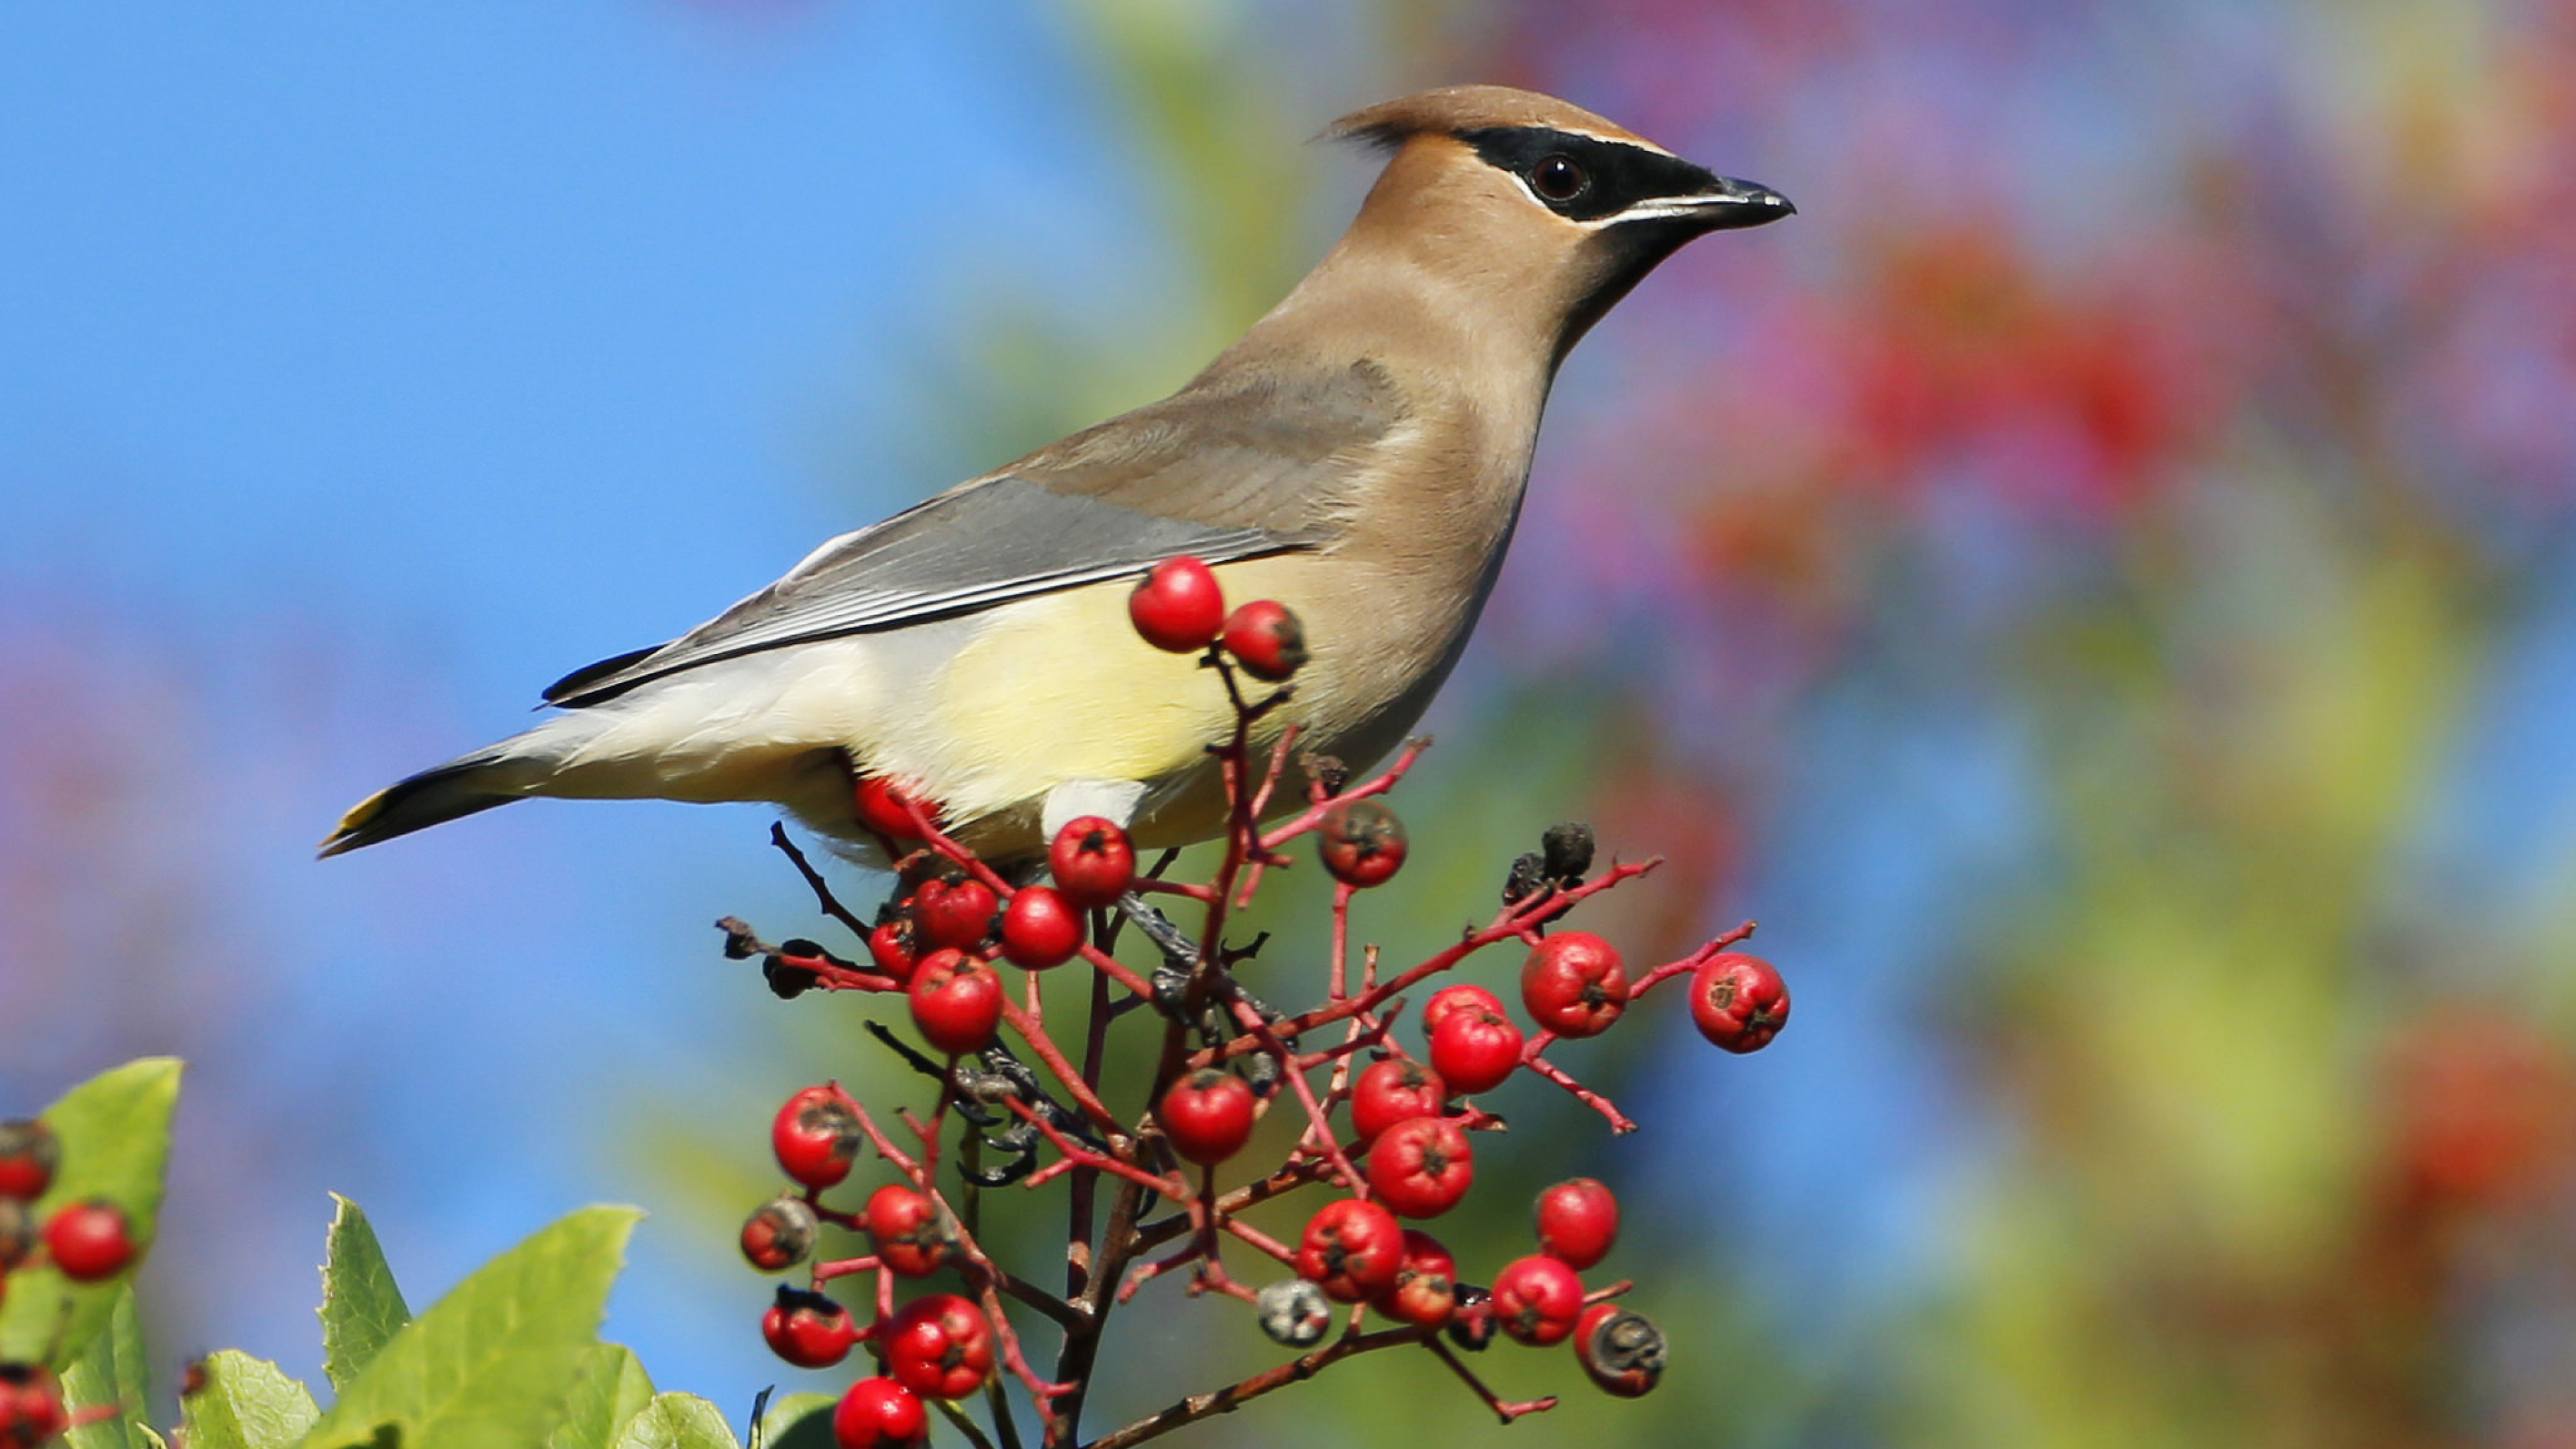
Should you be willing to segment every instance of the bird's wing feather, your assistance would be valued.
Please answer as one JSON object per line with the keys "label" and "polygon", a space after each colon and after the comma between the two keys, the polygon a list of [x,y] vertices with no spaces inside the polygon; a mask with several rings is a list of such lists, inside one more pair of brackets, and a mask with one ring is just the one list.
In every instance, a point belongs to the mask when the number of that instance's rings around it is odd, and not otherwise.
{"label": "bird's wing feather", "polygon": [[1006,601],[1138,573],[1164,558],[1189,553],[1212,563],[1322,546],[1337,536],[1336,504],[1357,463],[1401,418],[1402,408],[1386,375],[1366,362],[1348,368],[1299,374],[1248,368],[1229,376],[1214,371],[1171,398],[1074,435],[988,477],[970,481],[883,522],[833,539],[776,582],[670,644],[588,666],[547,689],[545,702],[570,708],[598,703],[645,682],[712,661],[816,639],[896,627],[982,610]]}

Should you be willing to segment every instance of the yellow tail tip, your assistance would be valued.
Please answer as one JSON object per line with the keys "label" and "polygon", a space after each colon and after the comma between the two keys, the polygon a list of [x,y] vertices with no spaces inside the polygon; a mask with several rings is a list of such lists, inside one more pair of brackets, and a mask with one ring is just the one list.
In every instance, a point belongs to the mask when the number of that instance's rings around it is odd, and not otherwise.
{"label": "yellow tail tip", "polygon": [[349,810],[340,820],[332,834],[319,844],[316,858],[328,858],[355,848],[361,843],[354,837],[368,824],[383,812],[389,792],[380,790]]}

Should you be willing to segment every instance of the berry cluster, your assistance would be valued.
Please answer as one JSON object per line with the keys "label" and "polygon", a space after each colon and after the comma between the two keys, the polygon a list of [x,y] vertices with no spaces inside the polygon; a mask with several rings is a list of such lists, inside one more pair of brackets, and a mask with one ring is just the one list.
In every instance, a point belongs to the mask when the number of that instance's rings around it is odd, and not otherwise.
{"label": "berry cluster", "polygon": [[[1727,1051],[1759,1050],[1786,1021],[1790,997],[1769,963],[1729,949],[1752,932],[1750,922],[1682,958],[1637,971],[1600,935],[1553,926],[1586,899],[1652,869],[1654,861],[1595,869],[1590,831],[1563,825],[1513,865],[1496,917],[1409,969],[1382,972],[1375,947],[1351,961],[1348,918],[1355,894],[1393,879],[1408,856],[1404,825],[1384,803],[1425,743],[1358,785],[1334,760],[1295,755],[1296,727],[1265,727],[1308,658],[1295,614],[1267,599],[1228,611],[1218,579],[1196,559],[1159,564],[1131,596],[1131,621],[1149,644],[1199,656],[1234,707],[1232,738],[1215,749],[1229,809],[1224,851],[1206,882],[1166,879],[1171,853],[1147,870],[1118,822],[1091,816],[1064,825],[1040,862],[988,862],[951,839],[942,807],[902,781],[860,771],[852,780],[856,812],[896,862],[896,890],[872,921],[848,912],[782,832],[773,834],[827,912],[865,941],[864,959],[844,959],[805,939],[772,946],[728,918],[728,955],[759,958],[772,991],[902,992],[924,1054],[876,1022],[869,1029],[939,1087],[926,1117],[898,1107],[901,1143],[835,1082],[797,1091],[772,1122],[771,1148],[795,1188],[754,1211],[741,1232],[744,1256],[766,1273],[808,1265],[804,1286],[781,1286],[763,1321],[764,1338],[790,1364],[829,1368],[865,1346],[880,1369],[846,1391],[833,1422],[842,1449],[923,1444],[933,1410],[980,1438],[955,1402],[980,1392],[1011,1442],[1001,1370],[1024,1386],[1052,1445],[1070,1445],[1107,1314],[1158,1277],[1186,1270],[1187,1291],[1242,1300],[1270,1338],[1302,1352],[1291,1362],[1089,1441],[1090,1449],[1124,1449],[1371,1350],[1423,1348],[1506,1422],[1557,1401],[1505,1402],[1458,1355],[1502,1336],[1533,1347],[1568,1342],[1596,1385],[1623,1397],[1647,1393],[1663,1371],[1665,1340],[1653,1323],[1615,1303],[1626,1281],[1588,1291],[1581,1279],[1616,1243],[1619,1205],[1605,1185],[1578,1178],[1539,1195],[1536,1253],[1499,1266],[1485,1288],[1461,1281],[1454,1255],[1415,1223],[1452,1211],[1475,1184],[1475,1135],[1504,1125],[1477,1100],[1524,1071],[1566,1090],[1623,1134],[1637,1125],[1548,1057],[1558,1042],[1600,1036],[1661,982],[1686,976],[1697,1029]],[[1299,1013],[1274,1010],[1238,977],[1263,943],[1230,943],[1225,925],[1306,835],[1335,885],[1323,1000]],[[1068,1184],[1068,1288],[1061,1296],[996,1264],[977,1236],[979,1192]],[[1518,1010],[1474,984],[1434,989],[1418,1012],[1419,1048],[1399,1037],[1411,994],[1481,950],[1522,946]],[[1079,959],[1091,991],[1077,1063],[1048,1029],[1040,976]],[[1113,1024],[1133,1012],[1157,1024],[1162,1045],[1150,1080],[1115,1081],[1105,1067]],[[1218,1178],[1281,1103],[1303,1123],[1292,1148],[1221,1192]],[[1250,1209],[1311,1186],[1334,1192],[1290,1243],[1247,1221]],[[1045,1319],[1062,1340],[1052,1379],[1031,1368],[1003,1300]],[[892,1169],[855,1210],[825,1205],[865,1148]],[[822,1291],[835,1278],[874,1275],[867,1322]],[[864,1235],[869,1252],[836,1260],[815,1253],[826,1226]],[[1226,1266],[1229,1239],[1277,1275],[1256,1288]],[[1113,954],[1131,926],[1158,961],[1142,972]],[[1158,898],[1198,908],[1195,934],[1155,909]],[[1307,783],[1302,803],[1280,789],[1293,759]],[[938,1170],[952,1134],[959,1160],[952,1180]],[[1280,687],[1255,700],[1243,680]],[[1123,1115],[1108,1097],[1139,1092]],[[921,1282],[947,1274],[962,1293]]]}
{"label": "berry cluster", "polygon": [[[16,1273],[48,1265],[76,1284],[108,1280],[129,1266],[135,1255],[130,1219],[118,1206],[103,1199],[86,1199],[59,1207],[37,1227],[31,1206],[51,1188],[60,1157],[58,1139],[43,1122],[31,1119],[0,1122],[0,1302],[4,1302]],[[0,1363],[0,1449],[23,1449],[47,1443],[75,1425],[53,1373],[40,1364]]]}

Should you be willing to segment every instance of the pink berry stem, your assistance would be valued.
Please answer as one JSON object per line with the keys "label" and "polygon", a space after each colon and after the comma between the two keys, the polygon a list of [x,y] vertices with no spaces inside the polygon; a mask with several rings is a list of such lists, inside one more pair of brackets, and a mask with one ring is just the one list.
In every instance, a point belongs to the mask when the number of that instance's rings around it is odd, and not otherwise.
{"label": "pink berry stem", "polygon": [[[1099,975],[1123,987],[1136,999],[1151,999],[1151,986],[1099,947],[1087,942],[1080,949],[1080,958],[1092,966]],[[1105,1030],[1107,1002],[1103,1001],[1101,1012],[1095,1014],[1095,1018]],[[1085,1080],[1096,1087],[1097,1067],[1085,1073]],[[1146,883],[1141,879],[1136,883],[1141,887]]]}
{"label": "pink berry stem", "polygon": [[820,1291],[823,1285],[836,1278],[863,1272],[875,1271],[881,1266],[877,1257],[871,1255],[855,1258],[816,1262],[811,1266],[810,1285],[815,1291]]}
{"label": "pink berry stem", "polygon": [[1432,742],[1428,736],[1407,740],[1396,760],[1378,775],[1339,794],[1312,800],[1307,809],[1259,837],[1259,845],[1266,850],[1273,849],[1319,827],[1325,815],[1336,805],[1387,793],[1405,776]]}
{"label": "pink berry stem", "polygon": [[1240,1240],[1284,1264],[1293,1264],[1296,1250],[1234,1217],[1228,1212],[1219,1216],[1220,1227]]}
{"label": "pink berry stem", "polygon": [[[1076,1171],[1071,1187],[1068,1213],[1067,1296],[1079,1295],[1092,1260],[1097,1172]],[[1110,973],[1096,969],[1090,987],[1082,1078],[1096,1095],[1105,1066],[1108,1028],[1111,1020]],[[1099,940],[1107,928],[1108,913],[1095,910],[1091,940]],[[1101,949],[1087,941],[1083,949],[1086,961]]]}
{"label": "pink berry stem", "polygon": [[[1452,968],[1477,951],[1506,940],[1524,938],[1536,924],[1552,918],[1571,905],[1652,870],[1662,863],[1658,856],[1637,864],[1615,864],[1600,876],[1571,889],[1537,897],[1505,908],[1489,926],[1470,932],[1458,942],[1396,976],[1338,1004],[1326,1005],[1284,1022],[1282,1035],[1300,1035],[1378,1007],[1427,977]],[[1221,1047],[1204,1051],[1189,1059],[1190,1068],[1216,1064],[1261,1048],[1251,1038],[1238,1038]]]}
{"label": "pink berry stem", "polygon": [[1337,881],[1332,909],[1331,940],[1331,970],[1329,1000],[1336,1004],[1347,1000],[1348,920],[1351,901],[1358,889],[1347,882]]}
{"label": "pink berry stem", "polygon": [[1164,1274],[1200,1261],[1205,1252],[1205,1243],[1195,1237],[1190,1243],[1163,1258],[1134,1264],[1117,1292],[1115,1300],[1122,1304],[1130,1301],[1146,1283]]}
{"label": "pink berry stem", "polygon": [[1624,1135],[1639,1130],[1638,1124],[1624,1115],[1608,1097],[1584,1086],[1576,1079],[1546,1060],[1541,1053],[1558,1038],[1553,1031],[1541,1031],[1524,1045],[1520,1065],[1562,1088],[1606,1118],[1615,1134]]}
{"label": "pink berry stem", "polygon": [[1726,951],[1748,939],[1755,933],[1757,923],[1748,919],[1740,925],[1707,943],[1687,956],[1656,967],[1630,986],[1628,998],[1632,1003],[1653,986],[1671,977],[1691,972],[1711,958]]}
{"label": "pink berry stem", "polygon": [[1006,902],[1015,891],[1014,887],[980,858],[940,830],[920,802],[905,795],[904,805],[928,847],[970,873],[993,891],[997,900]]}
{"label": "pink berry stem", "polygon": [[1553,1395],[1530,1401],[1503,1401],[1437,1337],[1424,1337],[1423,1344],[1459,1377],[1497,1416],[1500,1422],[1506,1425],[1525,1415],[1552,1409],[1560,1401]]}
{"label": "pink berry stem", "polygon": [[1336,1064],[1337,1071],[1327,1099],[1345,1097],[1347,1070],[1350,1061],[1356,1054],[1382,1046],[1393,1023],[1364,1016],[1352,1018],[1351,1034],[1344,1042],[1296,1057],[1296,1068],[1302,1072],[1330,1063]]}
{"label": "pink berry stem", "polygon": [[[1261,783],[1254,792],[1247,815],[1254,827],[1266,812],[1285,771],[1295,741],[1303,728],[1291,723],[1274,744]],[[1285,864],[1286,860],[1255,837],[1250,852],[1250,863],[1235,901],[1236,909],[1248,908],[1267,867],[1273,864]]]}
{"label": "pink berry stem", "polygon": [[1281,1071],[1308,1114],[1311,1134],[1331,1161],[1344,1186],[1355,1196],[1364,1199],[1369,1195],[1365,1179],[1354,1170],[1339,1143],[1325,1111],[1316,1098],[1304,1072],[1298,1068],[1296,1057],[1260,1013],[1238,995],[1229,991],[1230,1004],[1236,1021],[1279,1062]]}
{"label": "pink berry stem", "polygon": [[996,1282],[1005,1280],[989,1276],[980,1287],[979,1295],[984,1312],[994,1331],[1006,1367],[1021,1380],[1044,1413],[1052,1399],[1071,1392],[1076,1388],[1075,1384],[1052,1382],[1042,1379],[1030,1368],[1022,1352],[1017,1334],[1013,1329],[996,1293]]}
{"label": "pink berry stem", "polygon": [[[878,1152],[910,1181],[914,1188],[932,1201],[944,1222],[954,1234],[959,1253],[972,1276],[997,1287],[1046,1314],[1070,1333],[1082,1324],[1081,1316],[1062,1300],[1017,1279],[998,1266],[983,1249],[962,1215],[938,1188],[930,1160],[915,1161],[896,1149],[863,1109],[853,1104],[862,1128]],[[891,1294],[890,1277],[881,1281],[882,1296]],[[1017,1099],[1006,1099],[1012,1106],[1027,1110]],[[1048,1130],[1041,1119],[1041,1130]]]}
{"label": "pink berry stem", "polygon": [[1002,1003],[1003,1018],[1022,1038],[1088,1117],[1115,1143],[1127,1136],[1122,1125],[1044,1031],[1043,1026],[1005,998]]}
{"label": "pink berry stem", "polygon": [[1635,1280],[1623,1279],[1603,1288],[1587,1292],[1581,1300],[1586,1306],[1619,1297],[1633,1290]]}
{"label": "pink berry stem", "polygon": [[[1115,1157],[1100,1153],[1066,1137],[1042,1116],[1015,1098],[1005,1098],[1005,1105],[1036,1127],[1059,1152],[1067,1163],[1113,1174],[1180,1203],[1186,1203],[1191,1199],[1186,1183],[1174,1177],[1156,1175]],[[1035,1183],[1038,1177],[1033,1174],[1030,1182]]]}

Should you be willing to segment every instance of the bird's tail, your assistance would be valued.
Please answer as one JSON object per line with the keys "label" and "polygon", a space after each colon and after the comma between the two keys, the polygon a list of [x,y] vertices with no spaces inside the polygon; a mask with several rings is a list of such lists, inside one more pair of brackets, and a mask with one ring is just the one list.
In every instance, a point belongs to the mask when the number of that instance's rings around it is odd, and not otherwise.
{"label": "bird's tail", "polygon": [[521,799],[526,792],[513,777],[521,774],[508,758],[487,750],[417,773],[379,791],[349,810],[319,848],[319,857],[330,857]]}

